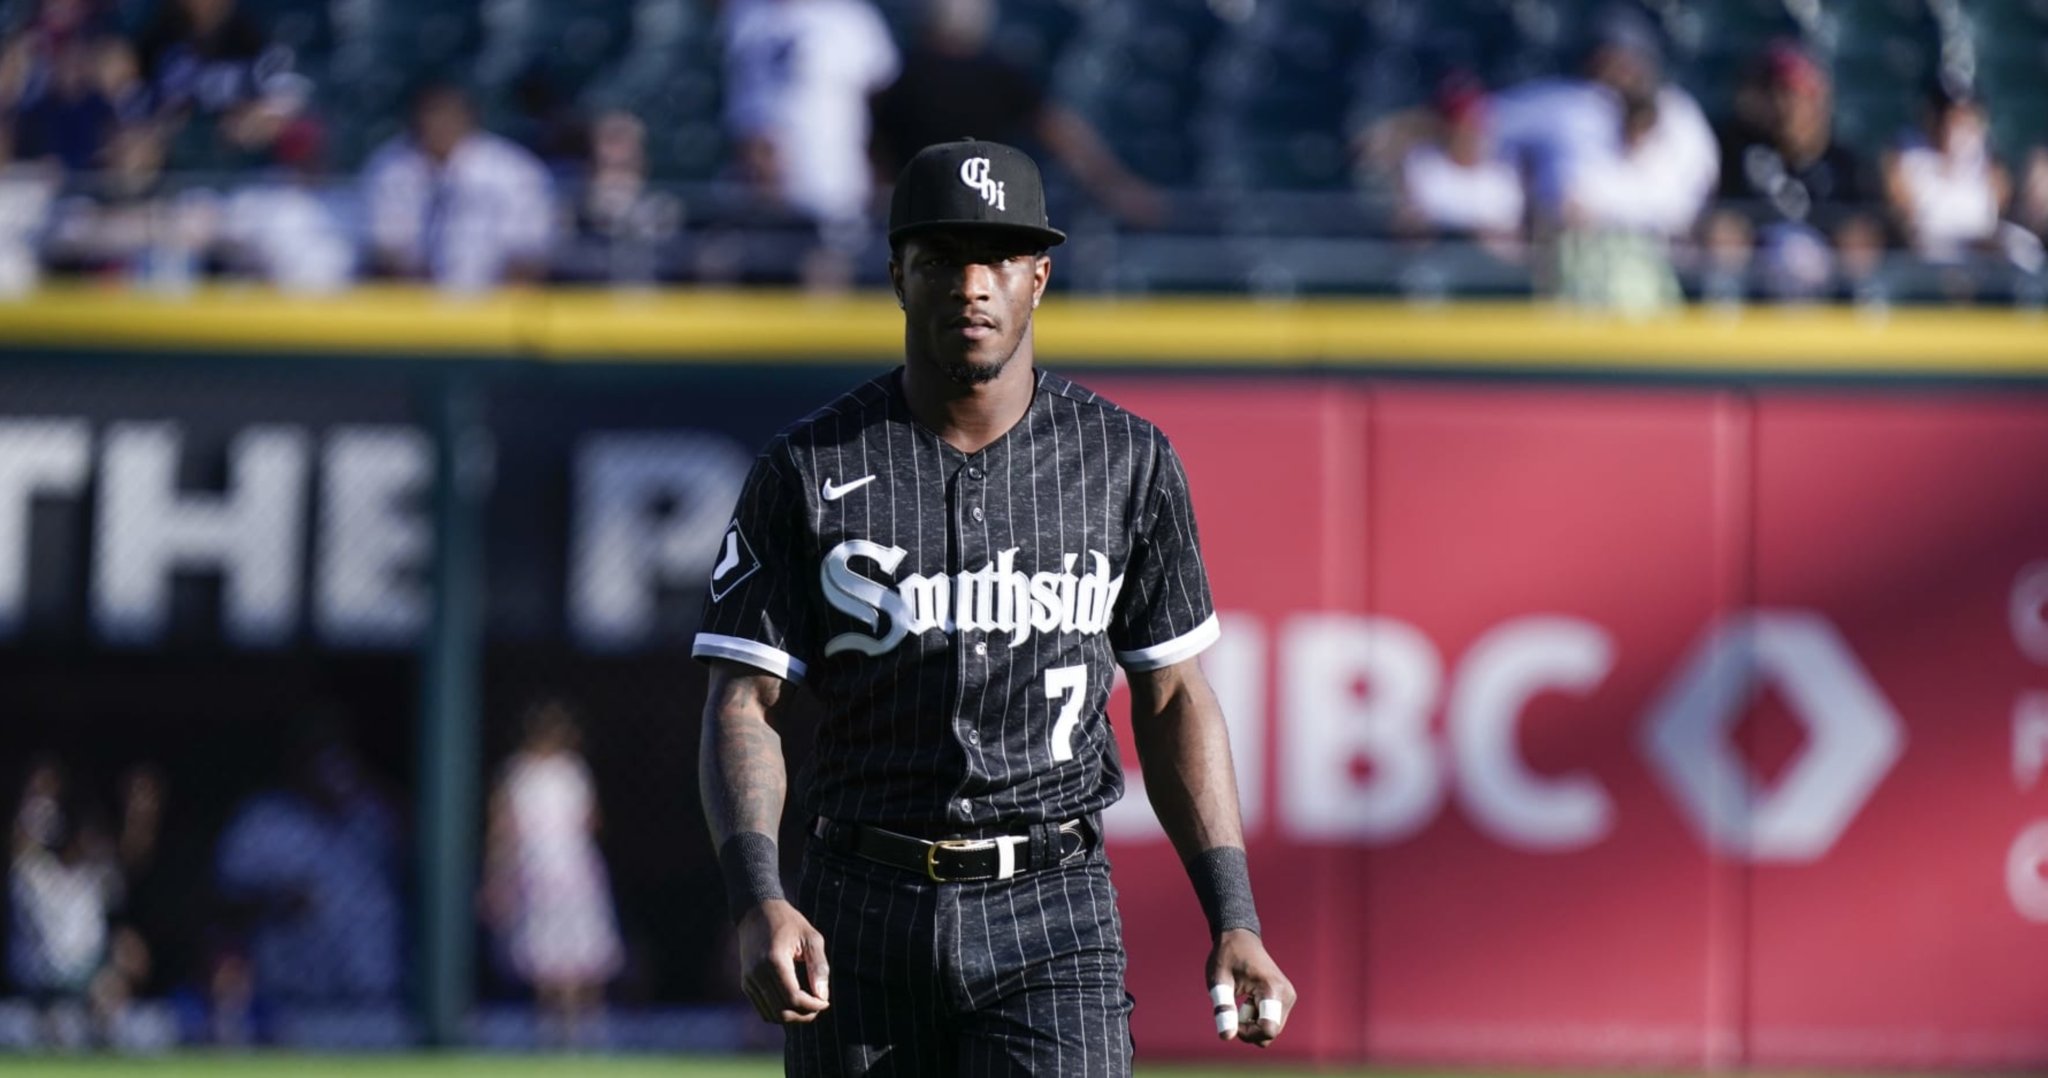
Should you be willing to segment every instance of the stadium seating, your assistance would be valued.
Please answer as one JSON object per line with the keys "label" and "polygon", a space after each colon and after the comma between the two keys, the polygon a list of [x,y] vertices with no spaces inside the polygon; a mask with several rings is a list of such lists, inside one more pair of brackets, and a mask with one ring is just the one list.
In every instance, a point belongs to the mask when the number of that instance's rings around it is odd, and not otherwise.
{"label": "stadium seating", "polygon": [[[1092,121],[1133,170],[1168,193],[1173,212],[1159,235],[1125,235],[1096,278],[1106,286],[1210,288],[1261,280],[1275,288],[1430,288],[1439,276],[1455,291],[1476,280],[1469,266],[1447,255],[1418,270],[1396,249],[1364,279],[1351,265],[1368,254],[1354,243],[1342,257],[1307,246],[1270,247],[1322,239],[1379,242],[1387,237],[1390,178],[1359,166],[1357,136],[1380,118],[1431,103],[1452,74],[1495,88],[1574,71],[1588,30],[1615,0],[998,0],[992,50],[1040,76],[1058,98]],[[537,145],[561,118],[627,108],[645,121],[651,178],[686,189],[684,201],[701,210],[734,198],[723,110],[725,76],[717,0],[237,0],[312,83],[330,174],[343,178],[402,127],[408,91],[424,76],[459,78],[475,91],[488,127]],[[1716,124],[1731,120],[1738,88],[1773,41],[1802,42],[1834,77],[1836,135],[1873,160],[1922,123],[1927,89],[1938,76],[1969,81],[1986,101],[1996,153],[2014,167],[2048,141],[2048,97],[2038,86],[2048,63],[2048,0],[1634,0],[1662,34],[1668,75],[1691,92]],[[260,164],[199,126],[180,132],[170,155],[173,169],[218,175]],[[902,46],[919,35],[926,0],[873,0]],[[1054,169],[1054,196],[1070,219],[1112,231],[1120,226],[1079,197]],[[111,0],[108,10],[131,33],[146,25],[161,0]],[[1197,269],[1175,244],[1197,235],[1211,242]],[[574,172],[558,147],[553,164]]]}
{"label": "stadium seating", "polygon": [[[1570,69],[1581,30],[1604,4],[1595,0],[1008,0],[1000,5],[993,49],[1048,79],[1059,95],[1099,125],[1142,175],[1165,185],[1226,189],[1329,190],[1350,182],[1346,137],[1375,116],[1424,103],[1448,73],[1465,73],[1495,87]],[[406,85],[422,71],[468,77],[486,97],[488,117],[509,116],[518,79],[538,69],[569,102],[635,109],[648,121],[658,173],[680,179],[716,176],[726,151],[716,115],[722,74],[713,4],[701,0],[242,0],[317,83],[340,165],[351,165],[397,125]],[[1737,82],[1771,40],[1802,39],[1823,58],[1837,81],[1838,123],[1845,137],[1867,150],[1886,145],[1919,116],[1920,91],[1960,46],[1992,110],[2000,151],[2013,157],[2048,136],[2048,98],[2038,92],[2039,73],[2048,67],[2048,0],[1643,0],[1668,42],[1669,69],[1717,120],[1726,116]],[[880,0],[878,5],[901,43],[913,41],[921,18],[922,0]],[[127,0],[118,8],[130,22],[145,18],[148,4]]]}

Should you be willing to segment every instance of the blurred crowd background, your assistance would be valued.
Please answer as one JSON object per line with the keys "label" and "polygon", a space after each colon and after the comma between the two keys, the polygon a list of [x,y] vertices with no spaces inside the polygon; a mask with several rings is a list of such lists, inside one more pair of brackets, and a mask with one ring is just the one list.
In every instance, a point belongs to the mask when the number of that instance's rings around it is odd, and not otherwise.
{"label": "blurred crowd background", "polygon": [[1688,297],[1720,302],[1825,298],[2039,303],[2048,200],[2048,0],[620,0],[9,0],[0,59],[0,291],[19,294],[55,278],[122,282],[175,292],[216,277],[320,293],[375,279],[425,280],[461,292],[517,281],[878,285],[887,253],[876,223],[890,177],[920,145],[961,134],[1016,141],[1049,162],[1056,220],[1073,232],[1060,283],[1088,291],[1548,295],[1635,309]]}
{"label": "blurred crowd background", "polygon": [[[30,733],[44,746],[9,766],[10,850],[0,1048],[147,1050],[187,1044],[233,1048],[270,1044],[397,1048],[419,1039],[417,958],[422,947],[409,763],[396,713],[364,730],[344,704],[317,698],[267,723],[241,720],[233,703],[190,701],[215,716],[211,729],[127,704],[133,723],[96,724],[97,748],[81,748],[46,727]],[[597,836],[604,816],[582,747],[583,717],[565,700],[547,696],[494,724],[474,912],[479,962],[475,1040],[500,1047],[735,1046],[751,1032],[716,1011],[703,1021],[648,1011],[649,1004],[723,1003],[729,979],[713,873],[677,829],[687,818],[640,783],[688,785],[679,769],[612,761],[612,798],[631,804],[632,826],[608,845],[635,860],[631,956]],[[621,749],[663,760],[672,750],[623,708],[609,737]],[[182,728],[174,738],[151,739],[140,727],[169,720]],[[642,707],[672,713],[681,702],[649,698]],[[606,997],[632,1016],[607,1017]]]}

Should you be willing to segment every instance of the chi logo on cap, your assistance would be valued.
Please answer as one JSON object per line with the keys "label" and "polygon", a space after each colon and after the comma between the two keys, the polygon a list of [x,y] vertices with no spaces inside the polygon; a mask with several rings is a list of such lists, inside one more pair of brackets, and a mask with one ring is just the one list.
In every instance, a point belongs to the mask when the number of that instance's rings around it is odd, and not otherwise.
{"label": "chi logo on cap", "polygon": [[964,160],[959,171],[959,178],[964,185],[977,191],[985,202],[999,211],[1006,211],[1004,183],[991,178],[991,160],[987,157],[975,157]]}

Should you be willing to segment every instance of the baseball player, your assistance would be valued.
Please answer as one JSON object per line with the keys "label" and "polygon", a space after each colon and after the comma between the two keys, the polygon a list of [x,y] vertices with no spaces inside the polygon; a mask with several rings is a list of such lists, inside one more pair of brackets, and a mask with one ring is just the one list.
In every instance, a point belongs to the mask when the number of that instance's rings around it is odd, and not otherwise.
{"label": "baseball player", "polygon": [[[966,139],[925,148],[902,171],[890,210],[891,280],[905,314],[905,365],[851,391],[777,435],[757,460],[715,562],[695,655],[712,666],[701,757],[702,798],[738,929],[742,987],[764,1020],[786,1024],[786,1071],[793,1075],[1129,1075],[1132,1062],[1124,951],[1099,818],[1124,789],[1106,705],[1118,665],[1129,674],[1134,734],[1152,804],[1188,870],[1213,936],[1206,969],[1218,1036],[1264,1046],[1281,1034],[1296,993],[1259,938],[1224,719],[1195,659],[1219,635],[1181,462],[1157,428],[1083,388],[1035,368],[1032,325],[1062,233],[1049,227],[1036,164],[1010,146]],[[775,840],[786,794],[776,706],[801,682],[826,708],[797,802],[809,837],[794,898],[782,890]]]}

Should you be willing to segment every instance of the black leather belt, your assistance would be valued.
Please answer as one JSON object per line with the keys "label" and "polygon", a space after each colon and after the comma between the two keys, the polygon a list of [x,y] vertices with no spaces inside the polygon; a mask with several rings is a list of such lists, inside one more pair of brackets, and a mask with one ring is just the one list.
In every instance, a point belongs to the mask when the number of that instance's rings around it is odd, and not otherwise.
{"label": "black leather belt", "polygon": [[921,875],[939,883],[1010,879],[1030,870],[1034,865],[1061,863],[1080,855],[1091,844],[1090,830],[1083,820],[1067,821],[1049,832],[1058,845],[1056,854],[1047,858],[1029,834],[966,839],[927,840],[865,825],[840,823],[819,817],[814,826],[814,834],[830,848]]}

